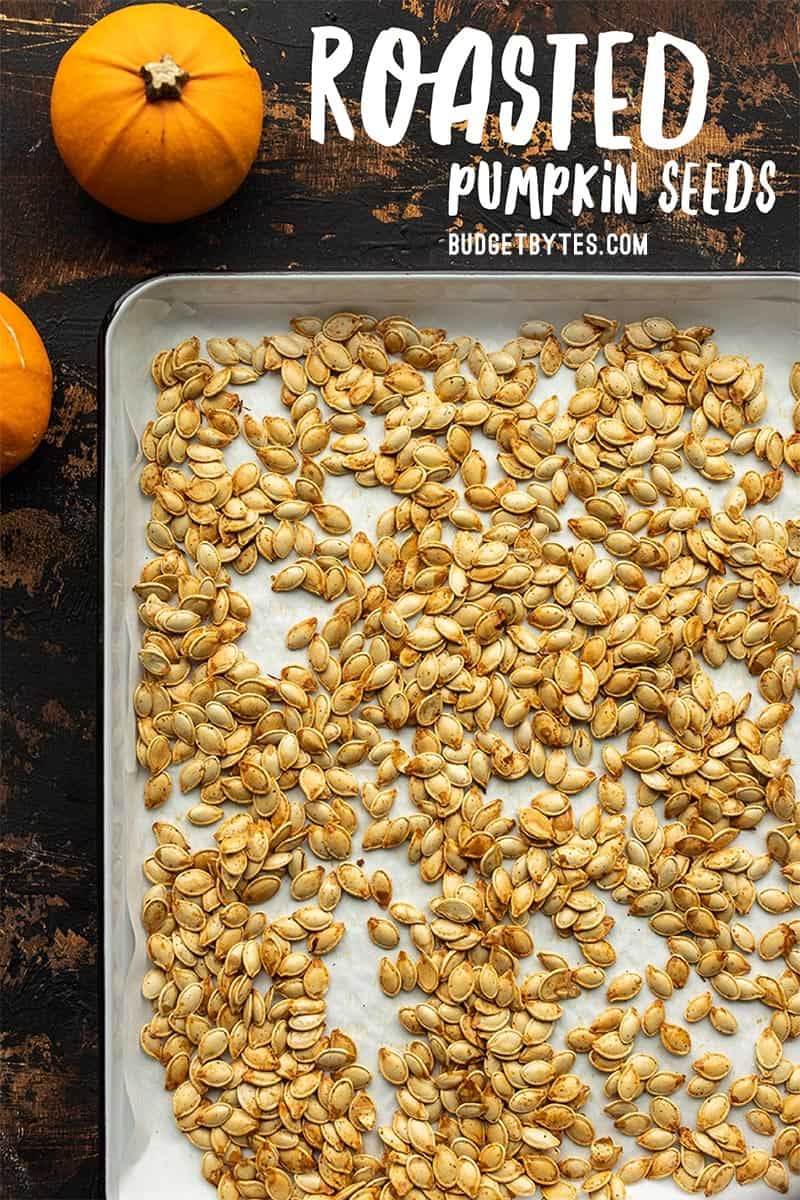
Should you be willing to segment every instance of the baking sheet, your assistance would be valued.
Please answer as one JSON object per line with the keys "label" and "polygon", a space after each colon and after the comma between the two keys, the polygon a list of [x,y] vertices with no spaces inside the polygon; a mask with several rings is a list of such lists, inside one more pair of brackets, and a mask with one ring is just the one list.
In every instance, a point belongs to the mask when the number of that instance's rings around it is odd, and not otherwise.
{"label": "baking sheet", "polygon": [[[197,829],[181,818],[192,801],[175,788],[169,802],[153,815],[142,804],[143,773],[137,768],[129,699],[138,676],[136,600],[130,589],[149,555],[142,532],[150,503],[139,494],[138,434],[153,414],[155,394],[148,368],[153,354],[188,337],[241,335],[251,340],[285,330],[292,315],[350,309],[377,314],[404,313],[420,325],[443,325],[452,333],[470,333],[492,349],[514,335],[523,320],[541,316],[558,326],[583,311],[600,311],[623,320],[662,313],[682,325],[704,322],[715,326],[721,351],[744,353],[765,364],[765,386],[770,402],[765,421],[786,432],[791,428],[790,365],[797,352],[799,281],[788,276],[532,276],[518,275],[173,275],[146,282],[122,299],[108,327],[102,356],[105,380],[104,687],[107,1194],[111,1200],[207,1199],[215,1193],[200,1175],[200,1153],[173,1125],[170,1095],[163,1090],[163,1068],[140,1052],[137,1033],[152,1011],[138,987],[147,961],[138,913],[145,882],[140,865],[153,846],[151,824],[155,816],[181,824],[193,847],[212,843],[213,829]],[[327,1023],[342,1027],[356,1039],[360,1060],[374,1072],[373,1094],[382,1124],[391,1120],[393,1091],[376,1073],[377,1049],[382,1044],[401,1046],[409,1039],[394,1015],[404,996],[389,1000],[377,987],[376,972],[381,952],[367,939],[365,922],[378,908],[345,897],[335,915],[347,923],[347,935],[327,961],[332,976]],[[303,592],[274,595],[268,584],[277,567],[262,562],[240,585],[254,604],[254,618],[240,646],[273,673],[294,656],[284,648],[284,630],[301,617],[327,608]],[[734,1061],[734,1075],[753,1072],[752,1043],[768,1012],[754,1004],[735,1006],[746,1037],[727,1040],[712,1032],[707,1021],[692,1027],[693,1053],[669,1064],[690,1074],[692,1061],[707,1049],[724,1049]],[[609,913],[618,919],[611,936],[619,961],[607,974],[667,961],[667,944],[603,893]],[[354,529],[372,534],[376,516],[393,501],[385,489],[361,489],[347,477],[326,480],[326,496],[351,511]],[[366,854],[368,870],[385,865],[395,883],[395,895],[425,906],[431,894],[400,851]],[[603,989],[570,1001],[554,1037],[558,1046],[567,1027],[587,1023],[606,1003]],[[256,415],[283,412],[274,377],[240,389],[243,404]],[[548,919],[535,914],[530,927],[537,951],[549,948],[580,962],[576,944],[556,938]],[[600,1133],[615,1133],[602,1113],[602,1079],[580,1055],[573,1070],[592,1082],[595,1094],[585,1109]],[[773,517],[800,519],[800,481],[789,473],[781,496],[763,511]],[[754,691],[753,711],[761,704],[745,668],[729,662],[713,679],[736,695]],[[529,779],[488,790],[512,811],[545,784]],[[552,380],[539,379],[534,400],[554,392],[567,399],[575,374],[564,369]],[[683,1195],[670,1180],[629,1188],[634,1200]],[[706,987],[695,977],[667,1003],[667,1019],[680,1019],[687,999]],[[265,908],[272,914],[297,907],[284,888]],[[755,908],[748,920],[757,935],[776,921]],[[225,456],[232,464],[254,455],[242,438]],[[752,1144],[768,1148],[770,1142],[751,1133],[740,1112],[735,1118]],[[577,813],[594,803],[593,788],[572,799]],[[669,1062],[659,1043],[640,1037],[638,1045]],[[797,712],[786,729],[789,747],[800,732]],[[626,1158],[639,1151],[631,1140],[616,1134]],[[758,1184],[746,1193],[755,1200],[775,1194]],[[696,1105],[680,1092],[677,1097],[686,1119]],[[723,492],[694,475],[694,481],[718,497]],[[653,998],[644,990],[635,1002],[641,1010]],[[759,886],[781,885],[775,870]],[[754,973],[770,970],[755,958]],[[765,820],[752,845],[764,839]],[[405,811],[401,794],[395,812]]]}

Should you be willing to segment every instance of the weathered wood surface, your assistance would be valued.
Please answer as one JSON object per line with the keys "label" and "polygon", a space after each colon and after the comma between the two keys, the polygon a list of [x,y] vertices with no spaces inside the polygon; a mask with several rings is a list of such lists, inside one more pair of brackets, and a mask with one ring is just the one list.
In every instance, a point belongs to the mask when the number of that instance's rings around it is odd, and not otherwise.
{"label": "weathered wood surface", "polygon": [[[10,1200],[25,1198],[84,1200],[102,1195],[101,1063],[98,997],[101,967],[98,902],[98,554],[96,340],[102,316],[126,287],[153,273],[184,268],[229,269],[446,268],[446,183],[448,162],[468,154],[457,138],[450,149],[432,146],[422,105],[403,144],[389,149],[375,145],[357,128],[352,144],[335,137],[320,147],[308,135],[311,26],[338,22],[352,32],[358,55],[343,87],[356,116],[360,73],[377,30],[396,23],[418,31],[434,66],[439,48],[456,29],[470,23],[498,34],[567,31],[632,30],[637,40],[619,51],[621,86],[640,81],[647,34],[661,28],[698,42],[711,59],[713,102],[701,144],[691,147],[691,157],[776,159],[778,204],[768,219],[754,211],[718,220],[666,219],[649,208],[636,221],[651,234],[650,258],[623,262],[628,270],[797,270],[798,9],[794,4],[761,0],[607,0],[603,3],[543,3],[532,0],[360,0],[257,0],[233,6],[207,0],[199,6],[223,21],[242,42],[263,78],[267,109],[260,159],[239,194],[221,210],[180,227],[140,228],[99,208],[77,188],[58,160],[49,131],[48,96],[58,58],[87,25],[112,6],[92,0],[4,0],[2,11],[2,287],[26,309],[42,331],[54,364],[57,382],[52,425],[39,453],[4,482],[2,493],[2,827],[0,837],[0,1192]],[[578,72],[574,145],[565,159],[594,159],[589,72]],[[510,269],[581,269],[586,260],[525,260],[507,263]],[[641,168],[655,178],[658,157],[638,146]],[[570,227],[571,217],[557,213],[544,230]],[[487,142],[483,150],[513,163],[514,157]],[[463,228],[473,228],[481,214],[467,210]],[[590,213],[580,228],[600,228]],[[488,260],[459,266],[497,267]]]}

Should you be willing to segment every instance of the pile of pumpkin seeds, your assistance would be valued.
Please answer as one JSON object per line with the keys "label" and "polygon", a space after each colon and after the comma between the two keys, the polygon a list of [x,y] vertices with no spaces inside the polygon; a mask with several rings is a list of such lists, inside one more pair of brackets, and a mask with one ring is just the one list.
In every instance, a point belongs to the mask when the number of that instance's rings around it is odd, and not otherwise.
{"label": "pile of pumpkin seeds", "polygon": [[[323,320],[304,316],[255,345],[236,337],[192,338],[153,359],[157,414],[142,434],[141,489],[152,502],[139,596],[141,678],[134,699],[146,807],[165,805],[176,777],[191,825],[212,827],[213,846],[193,849],[179,825],[156,820],[142,911],[150,964],[142,989],[154,1009],[140,1043],[163,1067],[178,1127],[202,1153],[202,1171],[222,1200],[290,1200],[318,1196],[380,1200],[624,1198],[627,1185],[670,1177],[683,1191],[711,1196],[754,1181],[784,1195],[800,1169],[800,1068],[786,1053],[800,1031],[800,814],[782,734],[799,680],[800,616],[789,589],[800,582],[800,522],[773,520],[763,509],[800,470],[800,363],[793,368],[794,432],[769,426],[762,367],[740,354],[720,354],[711,329],[649,316],[620,328],[614,319],[586,313],[559,330],[533,319],[499,350],[408,320],[339,312]],[[343,896],[364,900],[383,993],[398,998],[396,1044],[382,1048],[378,1068],[397,1096],[391,1123],[381,1128],[353,1038],[327,1024],[328,955],[348,933],[335,911]],[[263,559],[274,566],[272,590],[305,592],[327,607],[290,627],[286,648],[303,654],[273,674],[238,648],[252,616],[251,600],[237,582]],[[660,961],[615,974],[614,919],[603,893],[666,943]],[[324,495],[332,475],[391,495],[373,530],[353,530],[353,516]],[[725,1053],[692,1054],[692,1027],[705,1020],[723,1037],[752,1030],[753,1073],[735,1079]],[[395,893],[388,872],[367,865],[374,849],[405,856],[431,893],[426,910]],[[257,416],[242,405],[239,388],[277,375],[284,415]],[[600,988],[607,1003],[586,1026],[570,1019],[570,1002]],[[534,948],[532,914],[548,918],[565,954]],[[582,1108],[599,1090],[617,1138],[599,1134]],[[713,675],[725,663],[740,664],[741,694],[718,690]],[[563,407],[546,382],[563,366],[574,372],[572,395]],[[513,780],[527,784],[528,802],[513,812],[503,798]],[[685,987],[684,1024],[667,1019],[666,1003]],[[229,466],[225,450],[243,437],[251,459]],[[759,938],[746,921],[756,905],[769,919]],[[287,911],[271,920],[259,906],[277,896]],[[746,1127],[771,1141],[769,1150],[750,1144]]]}

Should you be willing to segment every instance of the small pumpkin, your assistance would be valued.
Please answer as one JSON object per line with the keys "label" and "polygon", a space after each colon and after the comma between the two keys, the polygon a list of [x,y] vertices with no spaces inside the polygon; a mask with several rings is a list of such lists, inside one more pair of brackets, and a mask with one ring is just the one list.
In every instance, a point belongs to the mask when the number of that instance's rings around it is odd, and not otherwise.
{"label": "small pumpkin", "polygon": [[7,295],[0,293],[0,475],[4,475],[29,457],[38,446],[47,428],[50,417],[53,379],[51,365],[43,343],[35,327],[26,315]]}
{"label": "small pumpkin", "polygon": [[55,76],[51,98],[51,121],[57,147],[68,169],[92,197],[124,216],[147,222],[172,222],[195,216],[216,207],[236,191],[248,173],[258,149],[264,114],[260,78],[237,41],[219,22],[199,11],[162,2],[127,7],[107,15],[86,31],[63,56]]}

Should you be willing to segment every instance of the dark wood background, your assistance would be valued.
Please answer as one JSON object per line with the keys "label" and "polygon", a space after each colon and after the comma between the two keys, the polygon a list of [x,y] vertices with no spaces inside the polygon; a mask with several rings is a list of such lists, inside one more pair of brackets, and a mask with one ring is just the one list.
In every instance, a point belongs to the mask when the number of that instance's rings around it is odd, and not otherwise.
{"label": "dark wood background", "polygon": [[[365,58],[378,30],[394,23],[416,30],[425,42],[425,70],[438,62],[437,50],[457,28],[470,23],[496,33],[565,31],[632,30],[636,43],[619,49],[619,83],[637,90],[647,35],[660,28],[698,42],[710,57],[712,101],[705,133],[690,157],[776,159],[778,204],[767,219],[754,211],[708,221],[664,218],[647,203],[637,222],[650,233],[650,257],[601,264],[631,270],[796,270],[798,266],[798,7],[761,0],[607,0],[603,3],[540,3],[530,0],[273,0],[197,5],[224,22],[244,45],[263,79],[267,109],[260,156],[238,196],[213,214],[173,228],[144,228],[110,214],[81,193],[59,162],[48,127],[49,91],[59,57],[89,23],[116,5],[92,0],[2,0],[2,288],[27,309],[46,340],[57,378],[52,422],[43,446],[2,487],[2,787],[0,801],[0,1193],[8,1200],[87,1200],[104,1194],[99,991],[102,963],[98,887],[98,657],[99,643],[96,341],[102,317],[121,292],[149,274],[183,268],[229,269],[446,268],[446,185],[448,161],[468,157],[457,138],[450,150],[433,147],[421,109],[401,146],[381,149],[358,131],[352,144],[334,136],[323,147],[311,142],[308,127],[311,25],[341,23],[352,33],[358,54],[342,88],[355,103]],[[594,160],[589,70],[579,69],[573,158]],[[587,260],[512,260],[503,266],[532,269],[582,268]],[[659,157],[638,147],[645,175],[656,176]],[[573,223],[563,212],[541,226],[554,232]],[[466,210],[463,228],[474,228],[481,214]],[[483,152],[503,153],[487,142]]]}

